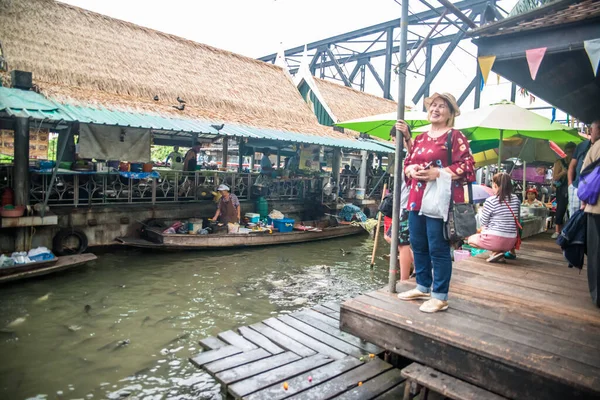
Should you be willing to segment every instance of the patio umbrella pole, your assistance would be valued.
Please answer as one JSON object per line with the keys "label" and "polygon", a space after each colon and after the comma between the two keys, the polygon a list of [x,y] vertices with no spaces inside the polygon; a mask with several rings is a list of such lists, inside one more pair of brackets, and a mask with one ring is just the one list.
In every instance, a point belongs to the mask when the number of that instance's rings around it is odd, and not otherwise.
{"label": "patio umbrella pole", "polygon": [[[392,225],[391,246],[389,268],[389,280],[388,284],[390,293],[396,293],[396,271],[398,260],[398,240],[399,222],[401,198],[401,172],[403,169],[403,157],[404,137],[401,132],[397,132],[396,139],[395,159],[396,159],[393,181],[393,210]],[[404,120],[406,87],[407,49],[408,19],[408,4],[409,0],[403,0],[401,6],[400,33],[400,43],[398,73],[398,92],[397,115],[397,120]]]}
{"label": "patio umbrella pole", "polygon": [[[379,234],[382,216],[381,210],[378,214],[378,219],[377,223],[375,236],[374,240],[374,244],[371,262],[370,267],[372,270],[374,266],[375,256],[377,248]],[[384,184],[382,192],[381,203],[384,199],[386,195],[387,184]],[[384,234],[385,236],[385,231]]]}
{"label": "patio umbrella pole", "polygon": [[527,187],[526,180],[526,161],[523,161],[523,181],[522,194],[523,202],[526,198],[526,191]]}
{"label": "patio umbrella pole", "polygon": [[503,143],[503,131],[504,130],[500,129],[499,143],[498,152],[498,172],[500,172],[501,168],[502,157]]}

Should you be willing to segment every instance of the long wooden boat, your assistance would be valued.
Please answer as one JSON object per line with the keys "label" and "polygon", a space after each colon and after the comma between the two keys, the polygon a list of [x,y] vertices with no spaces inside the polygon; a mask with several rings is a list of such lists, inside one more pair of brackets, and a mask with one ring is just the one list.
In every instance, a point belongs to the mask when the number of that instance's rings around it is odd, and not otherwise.
{"label": "long wooden boat", "polygon": [[338,238],[367,232],[362,227],[351,225],[337,225],[339,226],[325,227],[321,228],[317,231],[307,231],[295,230],[283,233],[277,232],[269,233],[265,232],[242,234],[235,234],[217,233],[206,235],[168,234],[164,234],[160,228],[147,228],[144,232],[144,237],[140,238],[132,237],[122,237],[115,239],[122,244],[132,247],[168,250],[200,250],[273,245],[300,243]]}
{"label": "long wooden boat", "polygon": [[40,276],[80,266],[97,259],[96,255],[89,253],[75,255],[58,257],[54,260],[44,262],[32,263],[24,265],[20,267],[13,267],[5,269],[0,276],[0,283],[4,283],[24,279]]}

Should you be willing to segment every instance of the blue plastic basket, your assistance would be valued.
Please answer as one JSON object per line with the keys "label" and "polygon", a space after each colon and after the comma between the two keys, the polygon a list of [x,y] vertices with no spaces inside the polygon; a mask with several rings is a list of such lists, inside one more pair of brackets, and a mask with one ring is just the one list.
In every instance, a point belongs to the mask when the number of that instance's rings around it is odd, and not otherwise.
{"label": "blue plastic basket", "polygon": [[274,228],[278,229],[280,233],[291,232],[293,229],[293,225],[294,227],[295,220],[293,219],[283,218],[285,219],[273,220],[273,224]]}

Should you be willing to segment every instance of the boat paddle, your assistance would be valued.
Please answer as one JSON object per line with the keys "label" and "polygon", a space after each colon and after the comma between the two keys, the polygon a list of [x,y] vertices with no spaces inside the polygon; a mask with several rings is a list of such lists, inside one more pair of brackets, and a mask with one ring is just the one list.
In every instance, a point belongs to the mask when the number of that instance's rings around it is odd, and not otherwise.
{"label": "boat paddle", "polygon": [[[370,268],[373,269],[374,265],[376,250],[377,250],[378,238],[379,235],[382,216],[382,211],[378,212],[378,221],[376,227],[376,231],[374,240],[374,244],[371,261]],[[384,184],[382,192],[382,196],[381,201],[382,203],[384,199],[386,194],[387,184]]]}

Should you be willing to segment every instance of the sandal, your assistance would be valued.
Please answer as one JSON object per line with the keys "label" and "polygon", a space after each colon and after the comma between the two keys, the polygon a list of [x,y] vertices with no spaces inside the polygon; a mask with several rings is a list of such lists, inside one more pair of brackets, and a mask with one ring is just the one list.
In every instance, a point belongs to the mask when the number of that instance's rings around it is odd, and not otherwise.
{"label": "sandal", "polygon": [[504,259],[505,255],[504,253],[498,253],[494,254],[486,260],[487,262],[492,263],[498,262],[503,259]]}

